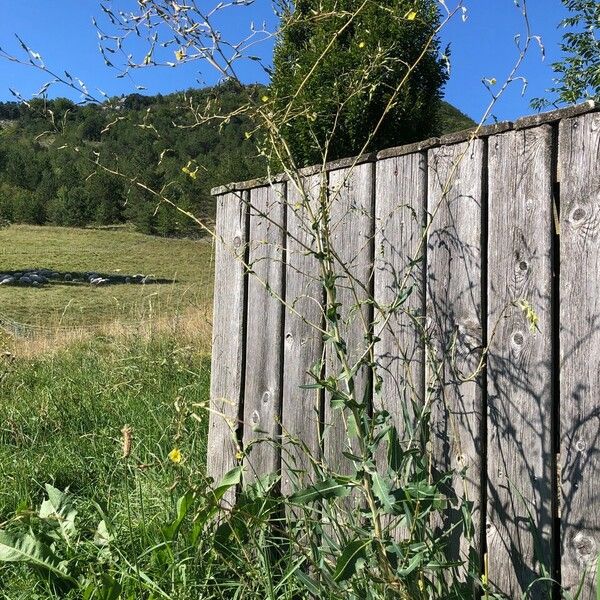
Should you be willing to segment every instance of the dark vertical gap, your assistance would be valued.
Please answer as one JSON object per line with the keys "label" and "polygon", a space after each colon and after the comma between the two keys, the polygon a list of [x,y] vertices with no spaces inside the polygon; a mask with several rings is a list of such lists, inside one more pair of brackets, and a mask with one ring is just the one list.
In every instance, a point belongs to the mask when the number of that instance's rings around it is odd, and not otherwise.
{"label": "dark vertical gap", "polygon": [[[241,202],[245,204],[244,223],[245,235],[244,233],[245,245],[243,259],[244,270],[242,308],[243,313],[242,318],[242,342],[240,388],[238,406],[238,416],[236,432],[236,438],[238,447],[243,449],[243,439],[244,407],[246,383],[246,363],[247,341],[248,315],[248,290],[249,278],[246,266],[244,266],[249,264],[250,255],[250,197],[251,191],[241,191]],[[239,484],[237,491],[238,497],[241,490],[241,484]]]}
{"label": "dark vertical gap", "polygon": [[551,249],[552,253],[551,312],[551,350],[552,360],[551,371],[553,375],[551,385],[552,408],[551,421],[551,436],[552,440],[551,455],[552,526],[551,531],[551,562],[552,576],[555,582],[552,591],[552,600],[559,600],[561,596],[561,550],[560,479],[559,475],[560,463],[560,236],[559,224],[560,206],[560,183],[558,179],[558,150],[559,134],[558,125],[554,124],[552,132],[552,148],[551,169],[553,189],[552,198],[552,236]]}
{"label": "dark vertical gap", "polygon": [[[371,188],[370,193],[371,197],[370,208],[370,213],[371,219],[370,223],[369,262],[371,268],[368,287],[368,292],[370,296],[369,300],[374,300],[374,292],[375,288],[374,284],[375,272],[375,234],[376,228],[375,224],[376,212],[376,161],[369,163],[371,168]],[[370,419],[373,417],[374,407],[374,399],[373,392],[374,381],[372,368],[369,367],[367,383],[369,394],[368,414]],[[369,327],[368,338],[370,344],[374,336],[374,318],[375,314],[373,301],[367,304],[368,309],[367,320]]]}
{"label": "dark vertical gap", "polygon": [[[421,153],[424,160],[423,179],[423,211],[421,217],[422,235],[426,235],[426,239],[424,239],[422,244],[423,252],[421,259],[421,275],[420,280],[422,292],[421,297],[421,309],[423,334],[421,336],[420,349],[422,354],[421,359],[421,372],[420,391],[421,397],[419,402],[423,407],[426,401],[427,387],[427,350],[426,346],[427,342],[425,331],[427,324],[427,286],[428,254],[428,234],[427,227],[429,220],[428,206],[429,188],[428,152]],[[429,439],[429,427],[424,431],[421,427],[421,436],[425,445]]]}
{"label": "dark vertical gap", "polygon": [[[327,400],[325,390],[321,388],[319,391],[319,446],[321,454],[321,459],[324,460],[325,456],[325,437],[326,415],[326,404]],[[326,365],[327,361],[326,354],[326,345],[323,341],[322,352],[321,379],[323,380],[326,376]],[[324,192],[327,196],[324,202],[328,202],[330,181],[329,172],[325,174],[326,189]],[[321,280],[321,292],[322,306],[325,307],[327,302],[325,288]],[[319,194],[321,194],[321,186],[323,182],[323,175],[319,172]],[[323,310],[322,323],[323,330],[327,325],[325,315]],[[323,214],[320,206],[319,211],[320,218],[323,219]],[[322,200],[319,195],[319,202]],[[321,277],[321,272],[318,277]]]}
{"label": "dark vertical gap", "polygon": [[[480,431],[481,449],[480,486],[480,507],[479,542],[480,551],[479,556],[479,565],[480,573],[484,573],[485,559],[487,552],[487,536],[488,470],[488,377],[487,364],[489,357],[489,352],[486,357],[486,362],[481,377],[481,402],[480,406],[481,414]],[[480,243],[481,251],[481,304],[482,348],[488,350],[488,313],[489,309],[488,300],[488,243],[489,239],[488,230],[489,208],[489,138],[483,138],[483,145],[481,213],[481,239]]]}
{"label": "dark vertical gap", "polygon": [[[277,465],[277,471],[280,476],[282,473],[282,446],[283,442],[282,437],[283,400],[284,362],[285,318],[285,304],[281,301],[280,312],[280,329],[278,338],[279,342],[280,361],[278,379],[278,402],[279,402],[275,435],[279,447]],[[287,196],[288,186],[284,181],[281,185],[281,200],[283,204],[282,213],[282,232],[281,277],[282,284],[281,287],[280,296],[285,302],[287,290],[287,272],[286,268],[287,260]],[[276,193],[272,185],[270,193]],[[281,481],[281,477],[278,484],[280,487]]]}

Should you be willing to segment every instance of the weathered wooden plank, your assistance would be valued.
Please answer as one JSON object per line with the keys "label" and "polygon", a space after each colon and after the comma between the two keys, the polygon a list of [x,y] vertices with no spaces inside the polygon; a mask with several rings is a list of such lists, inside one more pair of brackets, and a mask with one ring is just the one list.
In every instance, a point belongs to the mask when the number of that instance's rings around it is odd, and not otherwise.
{"label": "weathered wooden plank", "polygon": [[[207,474],[218,482],[225,474],[237,464],[236,455],[239,449],[237,435],[239,423],[243,381],[245,305],[246,301],[244,267],[243,262],[247,247],[247,207],[248,191],[226,193],[217,199],[213,333],[209,427],[207,450]],[[226,496],[225,501],[231,503],[236,495],[233,490]]]}
{"label": "weathered wooden plank", "polygon": [[[311,252],[315,252],[317,247],[313,222],[318,219],[320,191],[322,186],[321,175],[315,175],[301,180],[301,186],[288,183],[287,237],[286,250],[286,306],[284,331],[285,339],[284,351],[282,424],[283,432],[282,479],[282,493],[287,494],[312,480],[310,462],[307,452],[318,461],[321,456],[320,441],[320,427],[322,418],[320,414],[321,394],[316,389],[304,389],[299,386],[314,383],[314,379],[307,373],[322,359],[323,347],[323,288],[321,283],[319,262]],[[325,177],[323,188],[328,185]]]}
{"label": "weathered wooden plank", "polygon": [[[331,245],[338,258],[336,272],[339,277],[337,281],[337,302],[341,303],[340,310],[342,335],[346,342],[349,361],[353,363],[362,356],[366,347],[365,336],[369,330],[371,308],[365,303],[371,297],[370,288],[372,281],[373,264],[374,200],[374,164],[365,163],[350,169],[339,169],[329,174]],[[349,445],[345,422],[349,415],[347,410],[332,410],[329,397],[325,398],[324,456],[329,466],[342,472],[352,470],[349,461],[341,452],[353,450]],[[356,401],[361,402],[370,384],[368,369],[361,368],[355,376]],[[326,345],[326,374],[336,376],[340,374],[340,363],[331,345]]]}
{"label": "weathered wooden plank", "polygon": [[[440,473],[455,469],[456,473],[446,492],[471,504],[474,533],[472,541],[461,526],[461,515],[456,503],[447,511],[443,527],[455,526],[449,558],[465,560],[478,553],[481,522],[481,492],[480,475],[482,467],[483,442],[481,433],[482,409],[482,382],[480,376],[471,377],[480,359],[482,342],[481,236],[482,226],[482,185],[484,142],[477,140],[431,150],[428,154],[428,210],[433,220],[429,231],[427,257],[427,318],[429,322],[432,348],[427,361],[426,390],[435,390],[434,396],[426,398],[431,404],[431,425],[433,462]],[[458,473],[465,469],[464,477]]]}
{"label": "weathered wooden plank", "polygon": [[572,592],[585,577],[581,600],[595,599],[595,567],[600,547],[600,273],[600,113],[592,114],[562,121],[559,130],[559,153],[558,166],[561,195],[560,276],[560,331],[561,381],[560,385],[561,447],[560,451],[562,500],[561,514],[562,584]]}
{"label": "weathered wooden plank", "polygon": [[246,462],[248,480],[271,474],[278,474],[280,467],[280,453],[277,443],[256,440],[277,440],[280,433],[281,403],[281,371],[283,352],[281,336],[283,319],[284,265],[285,184],[276,184],[250,190],[249,268],[253,271],[249,274],[248,286],[245,383],[244,392],[244,419],[243,436],[244,450],[248,451],[249,444],[253,444]]}
{"label": "weathered wooden plank", "polygon": [[[398,431],[400,440],[407,446],[419,441],[421,409],[424,399],[424,348],[422,343],[424,327],[424,257],[425,253],[424,222],[427,197],[427,167],[425,153],[416,153],[378,161],[376,168],[376,197],[374,297],[377,308],[375,318],[375,330],[379,339],[375,347],[375,356],[381,383],[381,393],[374,397],[375,408],[388,410]],[[394,309],[393,304],[410,290],[412,290],[403,304]]]}
{"label": "weathered wooden plank", "polygon": [[[489,139],[488,154],[488,329],[490,333],[487,378],[488,499],[486,535],[490,582],[510,598],[518,598],[527,588],[531,599],[548,599],[551,595],[551,584],[546,581],[533,584],[543,573],[543,566],[552,574],[552,467],[553,463],[552,424],[552,238],[553,224],[552,201],[552,127],[545,125],[537,128],[505,133]],[[518,301],[526,301],[532,306],[539,319],[537,332],[519,305]]]}

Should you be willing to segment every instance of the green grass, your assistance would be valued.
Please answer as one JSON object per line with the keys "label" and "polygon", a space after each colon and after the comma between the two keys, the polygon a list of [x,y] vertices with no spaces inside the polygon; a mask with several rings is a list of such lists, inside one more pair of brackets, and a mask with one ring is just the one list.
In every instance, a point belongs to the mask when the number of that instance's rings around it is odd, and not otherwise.
{"label": "green grass", "polygon": [[211,305],[213,276],[212,245],[210,240],[168,239],[144,235],[125,229],[78,229],[19,225],[0,230],[0,272],[44,268],[61,272],[94,271],[126,275],[142,274],[167,279],[176,283],[143,285],[111,285],[103,287],[93,287],[86,284],[52,284],[39,288],[0,286],[0,314],[19,322],[52,327],[58,325],[93,326],[116,320],[129,323],[152,317],[186,313],[190,309],[209,309]]}
{"label": "green grass", "polygon": [[[46,483],[73,491],[83,509],[84,519],[91,519],[100,507],[120,532],[126,529],[126,501],[131,502],[135,529],[150,527],[154,518],[164,519],[173,505],[179,466],[169,462],[168,454],[174,447],[181,448],[187,470],[204,472],[206,421],[202,406],[208,399],[209,371],[208,359],[172,337],[162,334],[154,339],[137,340],[97,338],[52,355],[2,365],[3,380],[0,389],[0,524],[16,513],[25,514],[40,504]],[[30,598],[32,583],[23,571],[10,566],[0,566],[0,599]],[[128,490],[125,484],[125,464],[122,458],[121,430],[127,423],[133,430],[133,449],[130,461],[134,489]]]}
{"label": "green grass", "polygon": [[[136,555],[144,543],[143,535],[171,514],[182,484],[187,490],[191,473],[200,481],[205,470],[206,412],[210,374],[209,346],[213,267],[211,241],[175,240],[141,235],[126,229],[102,230],[23,226],[13,226],[0,230],[0,272],[44,268],[63,272],[94,271],[124,274],[149,273],[159,278],[175,279],[175,283],[150,285],[117,285],[95,288],[85,284],[71,285],[53,283],[41,288],[0,286],[0,317],[41,327],[16,337],[0,331],[0,344],[7,353],[0,355],[0,530],[30,516],[42,500],[47,482],[75,495],[83,527],[95,525],[103,514],[110,521],[122,551]],[[17,565],[0,565],[0,600],[50,598],[49,589]],[[122,428],[127,424],[133,429],[133,449],[126,465],[122,457]],[[172,464],[167,455],[177,446],[185,457],[182,465]]]}

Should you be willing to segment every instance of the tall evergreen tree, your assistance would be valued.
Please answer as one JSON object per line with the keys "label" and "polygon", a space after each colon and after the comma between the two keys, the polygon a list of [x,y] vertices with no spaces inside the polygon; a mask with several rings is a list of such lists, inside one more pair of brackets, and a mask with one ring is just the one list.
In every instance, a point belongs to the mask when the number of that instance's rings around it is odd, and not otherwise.
{"label": "tall evergreen tree", "polygon": [[275,50],[271,93],[278,115],[285,123],[281,131],[296,161],[302,165],[320,162],[325,154],[330,159],[357,154],[364,148],[369,151],[422,139],[438,132],[436,113],[439,106],[441,91],[447,77],[435,33],[439,20],[438,3],[433,0],[299,0],[283,11],[281,36]]}

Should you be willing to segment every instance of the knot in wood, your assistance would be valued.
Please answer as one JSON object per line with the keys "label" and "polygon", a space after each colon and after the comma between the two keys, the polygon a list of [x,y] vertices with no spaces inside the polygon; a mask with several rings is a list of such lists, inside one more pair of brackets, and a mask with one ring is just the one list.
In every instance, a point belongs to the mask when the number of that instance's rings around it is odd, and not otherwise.
{"label": "knot in wood", "polygon": [[518,331],[514,333],[512,337],[512,341],[515,346],[520,347],[524,344],[524,336],[522,332]]}
{"label": "knot in wood", "polygon": [[271,391],[268,390],[264,392],[262,396],[262,402],[263,404],[267,404],[270,402],[272,395]]}
{"label": "knot in wood", "polygon": [[236,235],[233,240],[233,245],[235,249],[238,249],[241,245],[242,241],[240,236],[238,235]]}
{"label": "knot in wood", "polygon": [[592,564],[596,559],[596,544],[594,539],[582,533],[577,533],[573,539],[573,546],[578,557],[583,564]]}
{"label": "knot in wood", "polygon": [[582,221],[585,217],[586,213],[585,209],[581,207],[576,207],[573,211],[571,219],[574,222],[578,222]]}
{"label": "knot in wood", "polygon": [[575,446],[578,452],[582,452],[586,449],[586,445],[585,441],[580,439],[576,442]]}
{"label": "knot in wood", "polygon": [[255,410],[252,414],[251,417],[252,426],[255,428],[259,425],[260,421],[260,416],[259,412]]}

